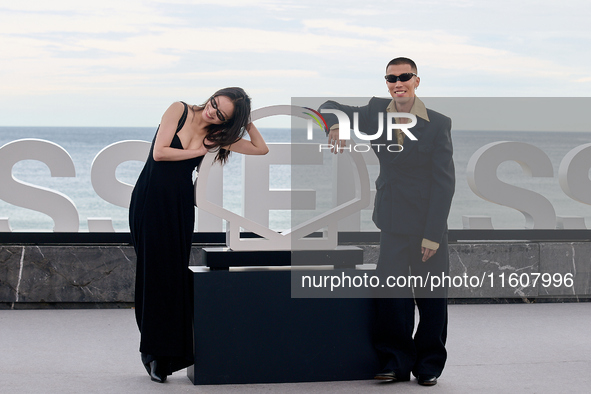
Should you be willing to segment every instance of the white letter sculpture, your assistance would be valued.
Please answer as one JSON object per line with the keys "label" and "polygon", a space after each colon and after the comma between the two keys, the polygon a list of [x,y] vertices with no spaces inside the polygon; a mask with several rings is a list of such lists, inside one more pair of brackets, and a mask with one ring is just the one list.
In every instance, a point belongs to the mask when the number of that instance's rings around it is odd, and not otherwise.
{"label": "white letter sculpture", "polygon": [[[15,164],[23,160],[37,160],[43,162],[49,167],[52,177],[76,177],[74,164],[71,157],[61,146],[49,141],[37,139],[24,139],[11,142],[0,148],[0,199],[12,204],[44,213],[52,218],[54,222],[54,232],[79,232],[79,216],[74,202],[67,196],[60,192],[18,180],[12,174],[12,169]],[[7,218],[0,218],[0,231],[7,232],[11,231]]]}
{"label": "white letter sculpture", "polygon": [[[467,180],[472,191],[480,197],[491,202],[518,210],[525,216],[526,221],[525,228],[532,229],[554,229],[556,225],[556,215],[552,204],[543,196],[535,192],[508,184],[499,180],[497,176],[497,169],[500,164],[506,161],[514,161],[520,164],[525,174],[534,177],[553,177],[553,168],[550,160],[545,153],[533,145],[521,142],[513,142],[501,141],[487,144],[476,151],[469,160],[467,170]],[[477,218],[482,221],[483,217]]]}
{"label": "white letter sculpture", "polygon": [[[207,187],[209,174],[215,157],[215,153],[209,153],[204,157],[199,170],[199,174],[195,187],[196,201],[198,207],[226,220],[226,238],[227,246],[233,250],[326,250],[336,248],[338,232],[337,226],[339,220],[347,217],[366,207],[370,201],[369,175],[362,155],[356,152],[351,152],[350,154],[357,171],[359,179],[359,187],[356,191],[355,197],[285,232],[279,233],[253,221],[229,211],[207,199]],[[275,115],[290,115],[309,120],[308,110],[302,107],[287,105],[279,105],[261,108],[252,112],[252,121]],[[240,238],[240,228],[256,234],[263,238]],[[322,228],[327,228],[322,237],[305,237]]]}

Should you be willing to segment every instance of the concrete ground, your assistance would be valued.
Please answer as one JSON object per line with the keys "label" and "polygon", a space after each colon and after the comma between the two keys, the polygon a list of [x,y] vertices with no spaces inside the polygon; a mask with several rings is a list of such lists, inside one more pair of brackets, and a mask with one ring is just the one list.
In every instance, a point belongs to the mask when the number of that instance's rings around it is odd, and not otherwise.
{"label": "concrete ground", "polygon": [[398,392],[411,393],[591,393],[591,303],[569,303],[563,304],[453,305],[449,307],[450,316],[447,366],[435,387],[421,387],[415,381],[387,384],[371,381],[241,385],[194,386],[186,376],[186,370],[175,373],[163,384],[151,382],[140,360],[138,349],[139,338],[132,309],[54,310],[0,310],[0,393],[212,393],[376,393]]}

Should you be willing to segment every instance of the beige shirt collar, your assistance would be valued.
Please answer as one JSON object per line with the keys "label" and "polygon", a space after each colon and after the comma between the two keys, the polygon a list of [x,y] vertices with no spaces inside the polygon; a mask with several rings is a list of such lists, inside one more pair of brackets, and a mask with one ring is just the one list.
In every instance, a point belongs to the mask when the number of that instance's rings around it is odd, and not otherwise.
{"label": "beige shirt collar", "polygon": [[[427,121],[430,121],[427,112],[426,106],[419,98],[415,96],[415,99],[412,107],[410,113]],[[397,112],[395,102],[393,99],[387,107],[387,112]]]}

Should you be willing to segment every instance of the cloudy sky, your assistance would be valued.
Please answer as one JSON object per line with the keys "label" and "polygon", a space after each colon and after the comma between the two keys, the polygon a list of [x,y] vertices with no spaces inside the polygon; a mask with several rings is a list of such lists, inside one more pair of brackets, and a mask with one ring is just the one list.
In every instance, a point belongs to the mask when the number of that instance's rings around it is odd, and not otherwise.
{"label": "cloudy sky", "polygon": [[[312,96],[385,96],[384,66],[393,57],[410,56],[418,63],[421,83],[417,94],[428,97],[589,97],[591,90],[591,2],[584,0],[469,1],[465,0],[362,1],[256,0],[95,0],[0,0],[0,126],[154,126],[170,103],[179,100],[199,104],[220,87],[243,86],[253,98],[253,108],[290,103],[291,97]],[[261,126],[284,126],[288,120],[267,119]]]}

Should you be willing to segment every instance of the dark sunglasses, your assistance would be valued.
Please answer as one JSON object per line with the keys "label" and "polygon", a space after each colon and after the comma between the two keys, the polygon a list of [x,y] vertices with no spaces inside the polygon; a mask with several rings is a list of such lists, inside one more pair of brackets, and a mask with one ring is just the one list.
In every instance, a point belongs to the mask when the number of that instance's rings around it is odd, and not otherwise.
{"label": "dark sunglasses", "polygon": [[217,103],[215,100],[215,97],[211,97],[210,102],[211,106],[216,110],[216,114],[219,120],[223,122],[226,122],[226,118],[224,116],[218,108]]}
{"label": "dark sunglasses", "polygon": [[397,76],[392,74],[385,75],[385,79],[390,83],[394,83],[400,80],[401,82],[405,82],[410,80],[413,76],[417,76],[417,74],[415,73],[404,73]]}

